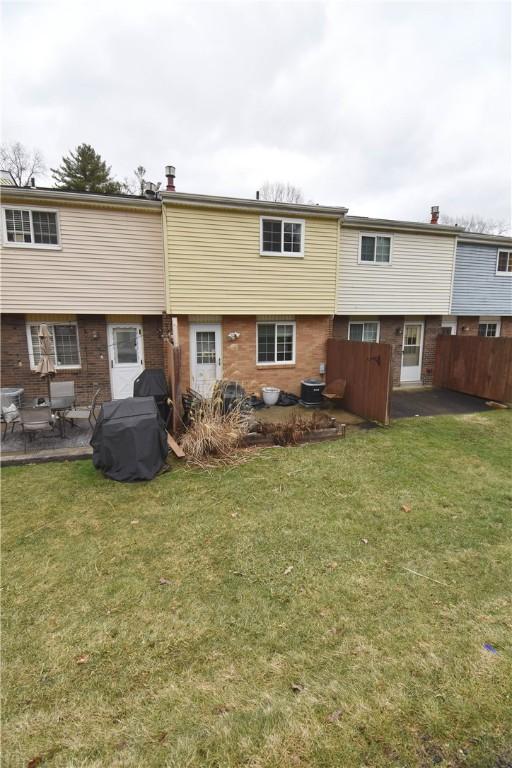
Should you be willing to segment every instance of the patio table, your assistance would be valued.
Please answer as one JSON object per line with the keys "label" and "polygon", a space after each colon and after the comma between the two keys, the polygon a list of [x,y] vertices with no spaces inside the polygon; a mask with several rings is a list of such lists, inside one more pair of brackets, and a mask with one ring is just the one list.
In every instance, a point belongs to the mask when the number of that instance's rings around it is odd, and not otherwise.
{"label": "patio table", "polygon": [[60,436],[61,438],[65,438],[65,430],[64,428],[65,424],[64,413],[74,405],[74,396],[64,396],[64,397],[54,398],[48,404],[52,411],[54,411],[58,419]]}

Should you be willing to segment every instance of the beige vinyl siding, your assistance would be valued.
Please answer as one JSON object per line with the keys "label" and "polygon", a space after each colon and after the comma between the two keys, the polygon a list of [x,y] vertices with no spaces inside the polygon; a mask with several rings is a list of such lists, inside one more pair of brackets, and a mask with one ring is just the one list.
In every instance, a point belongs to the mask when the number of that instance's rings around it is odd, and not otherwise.
{"label": "beige vinyl siding", "polygon": [[58,211],[60,230],[60,247],[45,249],[2,246],[2,293],[1,312],[40,312],[90,314],[160,314],[165,308],[164,263],[161,214],[158,209],[153,212],[47,204],[39,206],[16,203],[7,203],[4,199],[3,206],[10,207],[50,208]]}
{"label": "beige vinyl siding", "polygon": [[[421,315],[426,314],[449,314],[452,277],[454,264],[455,236],[439,236],[400,232],[359,230],[342,227],[340,242],[340,262],[336,308],[336,314],[392,315],[397,314]],[[358,263],[360,233],[392,235],[391,264]]]}
{"label": "beige vinyl siding", "polygon": [[174,314],[244,314],[248,315],[284,313],[299,314],[332,314],[334,310],[337,252],[338,219],[305,218],[305,257],[260,256],[260,214],[251,212],[178,207],[167,205],[165,213],[167,248],[166,261],[168,300],[168,311]]}

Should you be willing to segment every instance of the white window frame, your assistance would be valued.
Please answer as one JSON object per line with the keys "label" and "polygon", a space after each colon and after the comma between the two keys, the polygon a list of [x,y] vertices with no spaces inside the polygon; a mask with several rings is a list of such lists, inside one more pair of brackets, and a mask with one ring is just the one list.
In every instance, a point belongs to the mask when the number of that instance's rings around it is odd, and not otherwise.
{"label": "white window frame", "polygon": [[[59,211],[55,209],[38,207],[31,208],[14,205],[2,205],[2,238],[4,247],[37,249],[50,250],[62,250],[60,228],[60,224]],[[6,210],[18,210],[22,212],[28,212],[30,217],[30,227],[32,242],[28,243],[14,242],[8,241],[7,236]],[[34,232],[32,212],[43,213],[48,213],[55,214],[56,218],[56,223],[58,244],[38,243],[33,242]]]}
{"label": "white window frame", "polygon": [[81,370],[81,362],[80,343],[78,325],[76,321],[50,322],[40,321],[42,322],[26,321],[26,331],[29,357],[31,370],[36,370],[37,363],[35,362],[32,342],[31,327],[35,326],[39,326],[43,323],[46,324],[52,337],[53,345],[56,353],[57,352],[53,327],[54,325],[71,326],[76,327],[77,347],[79,363],[72,365],[60,365],[55,361],[55,366],[56,370]]}
{"label": "white window frame", "polygon": [[[379,343],[380,337],[380,320],[373,319],[369,318],[359,319],[349,320],[348,335],[348,340],[350,340],[350,329],[352,325],[363,325],[363,337],[362,341],[366,343]],[[377,324],[377,336],[375,342],[367,342],[364,338],[364,325],[370,323]]]}
{"label": "white window frame", "polygon": [[[367,265],[371,267],[386,267],[392,265],[393,247],[393,236],[391,233],[379,232],[359,232],[358,263],[363,265]],[[362,260],[362,241],[363,237],[370,237],[375,239],[378,237],[387,238],[390,242],[389,261],[385,262],[378,262],[375,260],[376,250],[376,242],[375,245],[374,261]]]}
{"label": "white window frame", "polygon": [[498,316],[480,316],[478,323],[478,334],[480,337],[479,329],[481,325],[485,325],[496,324],[496,334],[494,337],[485,335],[481,338],[496,338],[500,337],[501,327],[501,318]]}
{"label": "white window frame", "polygon": [[[256,323],[256,365],[268,367],[277,366],[290,366],[295,365],[296,359],[296,325],[295,321],[288,320],[266,321],[261,320]],[[276,326],[283,325],[291,325],[293,330],[292,351],[292,360],[286,360],[278,361],[277,359],[272,362],[263,362],[258,360],[258,330],[260,325],[274,325],[275,329],[275,347],[274,351],[276,359],[277,357],[277,331]]]}
{"label": "white window frame", "polygon": [[512,249],[498,248],[496,262],[496,275],[499,276],[512,277],[512,271],[504,271],[498,269],[499,263],[499,258],[501,253],[505,253],[508,255],[508,259],[507,266],[512,260]]}
{"label": "white window frame", "polygon": [[[260,255],[263,256],[286,257],[297,258],[304,258],[305,229],[306,223],[304,219],[294,218],[287,218],[271,216],[260,216]],[[300,252],[282,251],[263,251],[263,222],[269,220],[281,222],[281,248],[283,248],[284,240],[284,224],[288,223],[295,224],[301,224],[301,248]]]}

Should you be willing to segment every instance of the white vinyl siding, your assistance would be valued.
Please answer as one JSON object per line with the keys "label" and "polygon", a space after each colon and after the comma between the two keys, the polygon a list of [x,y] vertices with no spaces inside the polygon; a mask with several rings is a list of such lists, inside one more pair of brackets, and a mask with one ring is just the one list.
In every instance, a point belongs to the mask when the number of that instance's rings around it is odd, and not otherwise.
{"label": "white vinyl siding", "polygon": [[[51,340],[52,352],[52,359],[54,364],[57,369],[73,369],[80,368],[80,357],[78,331],[77,324],[74,322],[63,323],[47,324]],[[40,359],[40,345],[39,334],[40,324],[29,323],[27,326],[27,335],[30,363],[32,369],[35,369]]]}
{"label": "white vinyl siding", "polygon": [[455,243],[455,236],[421,234],[392,231],[391,260],[389,264],[366,263],[359,259],[361,234],[366,236],[367,232],[342,225],[341,230],[336,313],[342,315],[400,315],[449,314]]}
{"label": "white vinyl siding", "polygon": [[[102,207],[61,206],[58,211],[60,248],[31,246],[21,248],[2,247],[2,284],[1,311],[20,313],[120,314],[160,314],[165,308],[165,282],[161,211],[150,212]],[[30,208],[36,213],[35,205]]]}

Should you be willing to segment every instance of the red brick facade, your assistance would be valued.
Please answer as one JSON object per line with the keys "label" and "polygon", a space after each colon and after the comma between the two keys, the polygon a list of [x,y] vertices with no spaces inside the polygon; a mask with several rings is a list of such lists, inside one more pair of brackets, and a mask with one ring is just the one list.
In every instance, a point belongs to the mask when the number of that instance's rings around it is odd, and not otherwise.
{"label": "red brick facade", "polygon": [[[300,381],[308,377],[324,378],[320,373],[320,365],[326,361],[326,343],[332,328],[332,318],[328,316],[299,316],[295,317],[296,331],[295,364],[256,365],[256,328],[257,318],[253,316],[224,316],[221,321],[222,331],[222,339],[223,379],[240,381],[248,393],[259,393],[262,386],[275,386],[286,391],[300,394]],[[179,343],[181,350],[181,384],[183,389],[191,385],[189,323],[188,317],[179,316]],[[234,342],[228,338],[228,334],[237,331],[240,335]]]}
{"label": "red brick facade", "polygon": [[[400,386],[401,365],[403,340],[404,316],[382,316],[371,319],[379,320],[380,326],[379,342],[392,345],[392,380],[394,388]],[[436,346],[436,339],[440,332],[441,326],[441,316],[428,316],[424,319],[424,336],[421,380],[423,384],[428,385],[432,383]],[[333,330],[335,338],[348,339],[349,318],[345,316],[334,316]]]}
{"label": "red brick facade", "polygon": [[[74,381],[77,404],[89,404],[95,389],[101,388],[100,401],[106,401],[111,399],[109,362],[107,336],[107,323],[105,315],[77,315],[77,320],[81,365],[80,369],[66,369],[57,371],[55,381]],[[23,388],[25,401],[47,394],[47,385],[36,372],[31,370],[26,329],[26,320],[23,314],[2,315],[1,338],[1,382],[3,387],[18,386]],[[143,321],[144,359],[146,368],[163,367],[163,351],[161,335],[162,320],[160,316],[144,316]]]}
{"label": "red brick facade", "polygon": [[[478,335],[478,330],[480,319],[478,316],[459,316],[457,324],[457,335],[469,335],[473,336]],[[512,337],[512,317],[506,316],[502,316],[500,319],[500,336],[505,337]]]}

